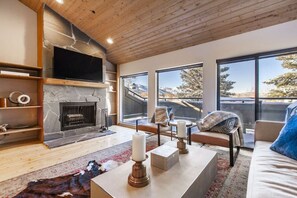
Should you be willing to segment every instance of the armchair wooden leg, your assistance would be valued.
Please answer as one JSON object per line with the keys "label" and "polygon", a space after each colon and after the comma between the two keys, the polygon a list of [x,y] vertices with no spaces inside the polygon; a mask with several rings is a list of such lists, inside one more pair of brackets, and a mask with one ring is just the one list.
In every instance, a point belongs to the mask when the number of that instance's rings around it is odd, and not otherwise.
{"label": "armchair wooden leg", "polygon": [[232,166],[233,168],[234,165],[238,155],[240,151],[240,147],[238,146],[236,146],[237,152],[236,150],[235,156],[233,152],[234,147],[233,142],[233,134],[229,134],[229,148],[230,162],[230,166]]}
{"label": "armchair wooden leg", "polygon": [[162,145],[161,144],[160,141],[160,124],[157,124],[158,130],[157,128],[158,138],[158,146]]}
{"label": "armchair wooden leg", "polygon": [[138,132],[138,127],[139,123],[137,122],[140,120],[136,120],[136,132]]}
{"label": "armchair wooden leg", "polygon": [[230,157],[229,155],[230,159],[230,166],[234,166],[234,162],[233,147],[233,136],[231,133],[229,136],[229,153]]}

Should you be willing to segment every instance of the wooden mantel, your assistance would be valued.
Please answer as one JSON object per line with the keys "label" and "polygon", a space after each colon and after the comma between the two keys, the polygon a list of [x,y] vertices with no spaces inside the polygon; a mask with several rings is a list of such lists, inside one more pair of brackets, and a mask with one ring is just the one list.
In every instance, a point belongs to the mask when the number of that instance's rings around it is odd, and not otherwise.
{"label": "wooden mantel", "polygon": [[48,78],[43,78],[44,84],[51,85],[63,85],[72,86],[85,87],[102,88],[108,88],[109,86],[108,84],[102,83],[86,82],[82,81],[66,80],[62,79]]}

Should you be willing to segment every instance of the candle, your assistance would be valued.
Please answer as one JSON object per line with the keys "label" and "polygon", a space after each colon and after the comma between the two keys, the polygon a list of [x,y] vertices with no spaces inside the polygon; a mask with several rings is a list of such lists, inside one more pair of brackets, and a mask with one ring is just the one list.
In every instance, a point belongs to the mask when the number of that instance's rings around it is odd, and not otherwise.
{"label": "candle", "polygon": [[145,160],[146,145],[146,141],[145,134],[142,132],[137,132],[133,135],[132,140],[132,159],[135,161],[141,161]]}
{"label": "candle", "polygon": [[177,121],[177,137],[184,138],[186,137],[186,122],[184,121]]}

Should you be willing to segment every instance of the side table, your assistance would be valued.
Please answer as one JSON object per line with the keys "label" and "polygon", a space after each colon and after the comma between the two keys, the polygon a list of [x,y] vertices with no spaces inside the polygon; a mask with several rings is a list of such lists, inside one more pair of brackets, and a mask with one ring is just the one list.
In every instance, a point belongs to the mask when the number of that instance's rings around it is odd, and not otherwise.
{"label": "side table", "polygon": [[172,120],[169,122],[169,126],[171,126],[171,139],[172,141],[173,133],[172,126],[178,127],[177,126],[177,122],[180,121],[184,121],[186,122],[187,134],[188,138],[187,139],[188,144],[191,145],[191,135],[192,129],[195,125],[196,127],[196,123],[191,122],[193,121],[178,119],[174,119],[176,120]]}

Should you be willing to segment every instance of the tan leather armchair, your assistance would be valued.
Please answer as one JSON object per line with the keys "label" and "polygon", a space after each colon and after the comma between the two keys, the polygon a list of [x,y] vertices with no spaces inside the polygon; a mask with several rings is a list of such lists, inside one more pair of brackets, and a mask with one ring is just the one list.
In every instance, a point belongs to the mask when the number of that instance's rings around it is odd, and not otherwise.
{"label": "tan leather armchair", "polygon": [[192,141],[197,142],[204,144],[208,144],[213,145],[225,147],[229,148],[230,164],[230,166],[234,166],[234,164],[240,151],[240,147],[238,146],[236,146],[236,150],[235,155],[233,150],[234,148],[234,133],[236,133],[238,129],[238,127],[237,127],[235,128],[227,134],[222,133],[212,132],[204,131],[206,132],[201,131],[197,133],[195,133],[191,135]]}
{"label": "tan leather armchair", "polygon": [[[164,115],[166,118],[163,120],[166,122],[160,123],[156,123],[151,121],[154,119],[147,119],[149,120],[145,123],[139,123],[140,120],[136,120],[136,131],[140,130],[149,132],[154,133],[158,135],[158,143],[159,147],[161,145],[160,138],[161,133],[165,133],[169,132],[170,134],[171,129],[168,123],[173,117],[173,113],[167,113],[168,114],[166,116]],[[156,112],[158,108],[164,108],[166,112],[167,112],[167,107],[156,107]]]}

